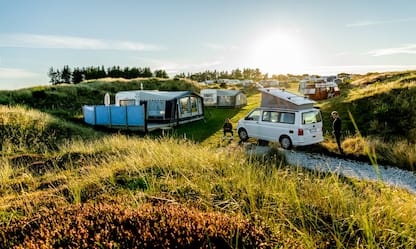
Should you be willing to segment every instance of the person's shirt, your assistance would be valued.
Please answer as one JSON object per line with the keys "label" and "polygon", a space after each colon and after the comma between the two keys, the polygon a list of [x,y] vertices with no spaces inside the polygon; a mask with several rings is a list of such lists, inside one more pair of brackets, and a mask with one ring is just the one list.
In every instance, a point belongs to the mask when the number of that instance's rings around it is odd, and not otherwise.
{"label": "person's shirt", "polygon": [[341,133],[341,120],[338,116],[335,120],[334,118],[333,125],[333,131],[336,133]]}
{"label": "person's shirt", "polygon": [[230,123],[224,123],[223,128],[225,130],[232,130],[232,124]]}

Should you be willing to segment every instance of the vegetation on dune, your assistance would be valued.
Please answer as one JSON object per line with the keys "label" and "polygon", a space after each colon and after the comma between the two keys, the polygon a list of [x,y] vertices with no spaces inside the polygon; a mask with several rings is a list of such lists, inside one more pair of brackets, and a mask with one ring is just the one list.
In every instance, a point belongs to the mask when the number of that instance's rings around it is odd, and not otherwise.
{"label": "vegetation on dune", "polygon": [[[342,86],[342,93],[340,97],[335,98],[323,101],[319,103],[323,117],[326,140],[321,145],[330,151],[337,151],[330,134],[331,130],[332,119],[330,115],[331,111],[336,110],[339,112],[343,121],[344,152],[354,157],[364,159],[368,153],[363,148],[367,147],[375,154],[378,162],[414,171],[416,167],[415,161],[416,137],[416,110],[414,107],[416,103],[416,71],[401,72],[378,74],[369,74],[350,83],[344,83]],[[349,115],[350,112],[360,132],[364,137],[364,139],[360,139],[356,136],[357,132]]]}
{"label": "vegetation on dune", "polygon": [[89,80],[75,85],[69,84],[62,84],[54,86],[44,86],[12,91],[0,91],[0,104],[12,106],[17,105],[21,105],[40,110],[69,121],[81,122],[82,116],[82,105],[91,105],[104,104],[104,95],[108,92],[113,99],[116,92],[122,91],[143,89],[150,90],[189,90],[199,92],[199,87],[197,83],[189,80],[173,79],[143,78],[132,79],[128,80],[124,79],[117,79],[106,78],[98,80]]}
{"label": "vegetation on dune", "polygon": [[[104,93],[143,88],[166,90],[199,90],[195,82],[180,80],[106,79],[75,84],[0,92],[0,110],[2,153],[0,160],[0,248],[149,248],[156,246],[169,248],[416,248],[416,199],[414,194],[376,182],[361,181],[336,175],[311,171],[288,165],[274,143],[268,155],[252,155],[244,145],[222,142],[221,127],[226,116],[234,123],[252,108],[259,105],[260,94],[247,88],[249,105],[240,109],[206,109],[206,120],[183,126],[163,136],[158,132],[139,136],[133,133],[116,134],[96,131],[70,120],[80,121],[80,106],[87,104],[102,104]],[[343,85],[342,96],[320,102],[326,133],[331,130],[329,112],[335,109],[341,113],[347,132],[343,145],[348,156],[362,157],[370,150],[379,160],[383,158],[397,166],[414,170],[416,152],[413,140],[403,139],[391,140],[389,136],[399,137],[399,127],[408,125],[411,130],[416,123],[396,123],[390,116],[400,109],[410,111],[414,103],[415,90],[412,71],[400,76],[390,75],[367,84],[363,82]],[[327,133],[325,143],[308,149],[332,152],[336,145]],[[394,124],[378,132],[371,130],[370,120],[377,120],[380,125],[383,117]],[[356,135],[347,111],[352,113],[360,131],[364,125],[363,137]]]}
{"label": "vegetation on dune", "polygon": [[[415,211],[413,207],[416,203],[414,196],[401,190],[387,187],[380,183],[363,182],[338,176],[306,171],[299,168],[286,166],[283,159],[276,150],[265,160],[258,161],[246,153],[243,147],[214,148],[182,140],[167,138],[163,139],[135,138],[117,135],[87,143],[75,141],[62,147],[59,153],[38,158],[36,163],[54,161],[55,167],[36,173],[29,170],[33,165],[22,161],[13,161],[3,158],[1,172],[10,172],[1,178],[1,239],[10,246],[34,247],[44,244],[48,247],[68,245],[84,248],[94,247],[96,240],[105,247],[129,245],[149,242],[184,247],[195,245],[202,248],[224,247],[235,248],[325,248],[376,247],[381,244],[390,247],[413,248],[416,228]],[[149,231],[146,236],[133,236],[142,231]],[[172,234],[162,240],[157,234]],[[53,234],[68,234],[64,238]],[[72,233],[77,227],[82,232]],[[95,160],[81,160],[88,157]],[[150,225],[142,227],[143,223]]]}
{"label": "vegetation on dune", "polygon": [[96,136],[97,132],[90,128],[85,128],[66,121],[64,121],[45,113],[36,110],[21,106],[10,107],[4,106],[0,106],[0,138],[2,153],[7,153],[11,154],[21,152],[40,153],[56,150],[58,149],[59,144],[72,139],[86,139]]}
{"label": "vegetation on dune", "polygon": [[61,208],[49,209],[37,214],[33,217],[26,217],[8,227],[2,234],[7,236],[7,241],[1,245],[16,248],[147,248],[233,248],[237,247],[252,248],[271,248],[270,243],[265,243],[267,237],[271,236],[270,231],[255,226],[247,219],[243,217],[233,216],[216,212],[204,212],[171,204],[157,205],[144,204],[136,208],[128,207],[117,204],[84,204]]}
{"label": "vegetation on dune", "polygon": [[[412,73],[408,72],[406,77],[397,77],[405,73],[388,74],[391,76],[389,77],[384,76],[382,81],[373,82],[370,77],[369,82],[360,79],[343,86],[341,97],[336,98],[320,103],[323,112],[324,124],[326,124],[328,130],[330,130],[331,119],[330,114],[331,110],[338,110],[339,113],[344,114],[344,129],[349,131],[353,134],[355,129],[351,121],[348,117],[348,112],[351,112],[360,130],[363,135],[374,135],[382,138],[386,140],[391,140],[395,138],[402,138],[409,139],[410,142],[415,142],[416,114],[414,106],[416,102],[415,98],[416,94],[416,72]],[[355,85],[359,87],[351,87]]]}

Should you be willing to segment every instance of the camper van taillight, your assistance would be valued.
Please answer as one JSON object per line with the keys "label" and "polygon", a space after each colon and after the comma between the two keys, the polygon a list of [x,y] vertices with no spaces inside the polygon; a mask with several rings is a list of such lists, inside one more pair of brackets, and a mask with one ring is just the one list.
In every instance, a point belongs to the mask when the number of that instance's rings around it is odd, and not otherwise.
{"label": "camper van taillight", "polygon": [[302,128],[299,128],[298,131],[298,136],[303,136],[304,134],[304,132]]}

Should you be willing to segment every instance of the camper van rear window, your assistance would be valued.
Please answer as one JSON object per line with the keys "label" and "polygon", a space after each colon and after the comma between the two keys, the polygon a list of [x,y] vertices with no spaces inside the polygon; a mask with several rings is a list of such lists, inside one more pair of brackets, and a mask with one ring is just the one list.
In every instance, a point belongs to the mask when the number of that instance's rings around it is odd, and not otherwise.
{"label": "camper van rear window", "polygon": [[310,112],[306,112],[302,113],[302,123],[305,124],[310,124],[314,123],[321,122],[321,115],[319,111],[308,111]]}

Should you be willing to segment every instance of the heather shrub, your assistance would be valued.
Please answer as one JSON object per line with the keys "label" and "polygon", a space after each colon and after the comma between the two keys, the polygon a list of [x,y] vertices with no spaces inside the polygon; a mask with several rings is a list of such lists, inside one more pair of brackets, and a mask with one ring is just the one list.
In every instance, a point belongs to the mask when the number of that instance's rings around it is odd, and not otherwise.
{"label": "heather shrub", "polygon": [[0,247],[5,248],[134,248],[271,248],[271,232],[265,227],[257,226],[252,222],[245,218],[212,212],[208,213],[171,204],[154,206],[150,204],[143,204],[136,209],[115,204],[83,204],[49,209],[39,212],[32,217],[27,216],[6,226],[1,228]]}

